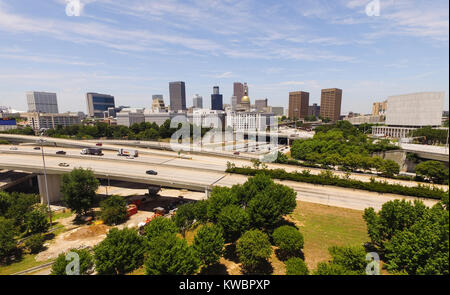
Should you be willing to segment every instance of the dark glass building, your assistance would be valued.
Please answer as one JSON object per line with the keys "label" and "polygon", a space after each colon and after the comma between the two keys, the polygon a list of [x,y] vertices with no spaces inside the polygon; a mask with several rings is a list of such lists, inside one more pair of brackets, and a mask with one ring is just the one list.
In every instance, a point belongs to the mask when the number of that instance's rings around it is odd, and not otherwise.
{"label": "dark glass building", "polygon": [[173,111],[177,112],[181,110],[182,111],[186,110],[186,97],[185,86],[185,82],[181,81],[177,81],[175,82],[169,82],[170,105],[170,110]]}
{"label": "dark glass building", "polygon": [[115,108],[115,103],[114,96],[109,95],[105,94],[93,93],[88,93],[86,94],[87,106],[87,112],[89,117],[103,118],[104,116],[104,112],[109,110],[107,109],[111,108]]}
{"label": "dark glass building", "polygon": [[213,90],[213,94],[211,96],[211,110],[223,110],[223,95],[221,94],[219,94],[219,88],[218,86],[214,86]]}

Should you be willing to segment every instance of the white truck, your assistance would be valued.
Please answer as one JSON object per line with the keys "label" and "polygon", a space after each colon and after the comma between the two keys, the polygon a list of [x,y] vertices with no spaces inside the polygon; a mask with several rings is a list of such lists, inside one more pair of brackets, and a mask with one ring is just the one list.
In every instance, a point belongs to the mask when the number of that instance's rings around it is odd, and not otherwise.
{"label": "white truck", "polygon": [[120,148],[117,155],[120,156],[139,157],[138,156],[138,151],[136,150],[126,149]]}

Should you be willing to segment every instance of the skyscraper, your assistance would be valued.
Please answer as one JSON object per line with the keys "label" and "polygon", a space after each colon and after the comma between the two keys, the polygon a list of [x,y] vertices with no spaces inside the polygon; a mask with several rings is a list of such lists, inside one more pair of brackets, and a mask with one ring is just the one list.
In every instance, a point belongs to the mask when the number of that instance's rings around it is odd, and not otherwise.
{"label": "skyscraper", "polygon": [[323,118],[330,118],[331,122],[335,122],[339,120],[341,112],[342,94],[342,90],[337,88],[332,88],[328,89],[322,89],[321,93],[321,97],[320,116]]}
{"label": "skyscraper", "polygon": [[233,96],[236,96],[237,100],[237,104],[240,104],[241,102],[241,100],[244,95],[244,85],[242,83],[238,82],[234,82],[233,87]]}
{"label": "skyscraper", "polygon": [[169,83],[170,103],[170,109],[173,111],[177,112],[181,110],[181,111],[185,111],[186,109],[186,99],[185,86],[185,82],[181,81],[177,81],[175,82],[171,82]]}
{"label": "skyscraper", "polygon": [[307,92],[301,91],[298,91],[294,92],[290,92],[289,95],[289,118],[294,119],[292,118],[302,119],[308,116],[309,100],[309,93]]}
{"label": "skyscraper", "polygon": [[231,109],[232,111],[236,111],[237,103],[238,105],[237,98],[237,97],[233,95],[231,98]]}
{"label": "skyscraper", "polygon": [[319,117],[320,115],[320,106],[317,105],[317,103],[313,103],[313,105],[310,105],[309,108],[308,112],[308,116],[312,116]]}
{"label": "skyscraper", "polygon": [[36,92],[32,91],[26,93],[28,108],[28,112],[54,113],[58,113],[57,97],[56,93],[40,92]]}
{"label": "skyscraper", "polygon": [[203,100],[202,96],[198,95],[200,94],[195,94],[193,97],[193,108],[197,108],[202,109],[203,107]]}
{"label": "skyscraper", "polygon": [[255,100],[255,105],[257,113],[258,112],[262,112],[266,110],[264,109],[268,107],[268,100],[267,98],[265,99]]}
{"label": "skyscraper", "polygon": [[87,113],[89,117],[103,118],[104,116],[104,112],[109,110],[107,109],[109,108],[115,108],[115,103],[114,96],[109,95],[105,94],[93,93],[87,93],[86,95]]}
{"label": "skyscraper", "polygon": [[219,86],[214,86],[213,89],[213,93],[211,96],[211,110],[223,110],[223,97],[220,93],[219,95]]}
{"label": "skyscraper", "polygon": [[157,94],[159,95],[152,95],[152,111],[155,112],[163,112],[167,111],[167,109],[164,102],[163,95]]}

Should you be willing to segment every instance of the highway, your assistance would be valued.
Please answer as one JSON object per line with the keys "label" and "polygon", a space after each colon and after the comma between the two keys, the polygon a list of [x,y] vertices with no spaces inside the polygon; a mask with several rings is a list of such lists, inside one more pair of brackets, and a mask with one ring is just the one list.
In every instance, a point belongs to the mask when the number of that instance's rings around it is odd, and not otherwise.
{"label": "highway", "polygon": [[[104,157],[80,155],[80,149],[64,148],[66,155],[56,155],[55,152],[62,149],[57,147],[45,147],[47,169],[49,174],[61,174],[69,172],[75,167],[91,168],[97,177],[114,179],[147,184],[159,184],[170,187],[184,188],[201,191],[213,185],[226,186],[243,183],[249,178],[245,176],[225,173],[226,159],[218,157],[214,158],[210,156],[193,155],[192,160],[177,158],[176,153],[172,152],[147,150],[147,154],[143,154],[132,160],[117,156],[117,152],[105,151]],[[383,203],[393,199],[416,199],[402,196],[374,193],[365,191],[287,181],[276,181],[293,188],[296,192],[299,200],[316,203],[359,210],[369,207],[380,209]],[[10,150],[10,146],[0,146],[0,168],[15,170],[43,173],[41,151],[35,150],[30,146],[19,146],[17,151]],[[156,170],[158,175],[148,175],[144,172],[149,169]],[[424,200],[429,207],[437,202],[433,200]],[[249,165],[249,161],[237,160],[236,164],[244,164]],[[68,163],[70,167],[61,167],[57,165],[62,162]]]}

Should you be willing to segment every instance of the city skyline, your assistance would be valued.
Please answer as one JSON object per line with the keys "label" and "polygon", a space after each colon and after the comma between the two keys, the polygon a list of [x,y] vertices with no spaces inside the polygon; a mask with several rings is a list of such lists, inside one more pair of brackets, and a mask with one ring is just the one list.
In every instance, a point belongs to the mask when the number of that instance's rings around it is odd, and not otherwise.
{"label": "city skyline", "polygon": [[[38,3],[28,0],[13,3],[0,0],[0,63],[0,104],[26,111],[25,91],[45,91],[57,93],[60,111],[86,111],[85,96],[87,92],[109,93],[116,98],[116,104],[151,108],[151,94],[163,94],[165,102],[169,102],[168,81],[186,81],[186,106],[191,106],[194,93],[209,98],[212,86],[219,85],[224,103],[229,104],[233,91],[233,82],[246,80],[251,90],[250,97],[252,102],[267,97],[271,106],[288,106],[289,92],[301,91],[310,92],[310,104],[320,103],[321,88],[343,88],[342,115],[350,112],[371,113],[372,103],[385,100],[388,96],[425,91],[445,91],[445,110],[448,110],[448,2],[440,1],[431,6],[424,1],[381,1],[380,16],[367,16],[364,6],[371,1],[296,1],[274,4],[268,1],[235,1],[223,2],[191,1],[187,4],[180,1],[154,2],[89,0],[81,1],[84,7],[79,16],[67,16],[65,10],[66,0],[55,0]],[[213,16],[219,18],[217,23],[209,22]],[[204,108],[210,108],[209,100],[205,99]]]}

